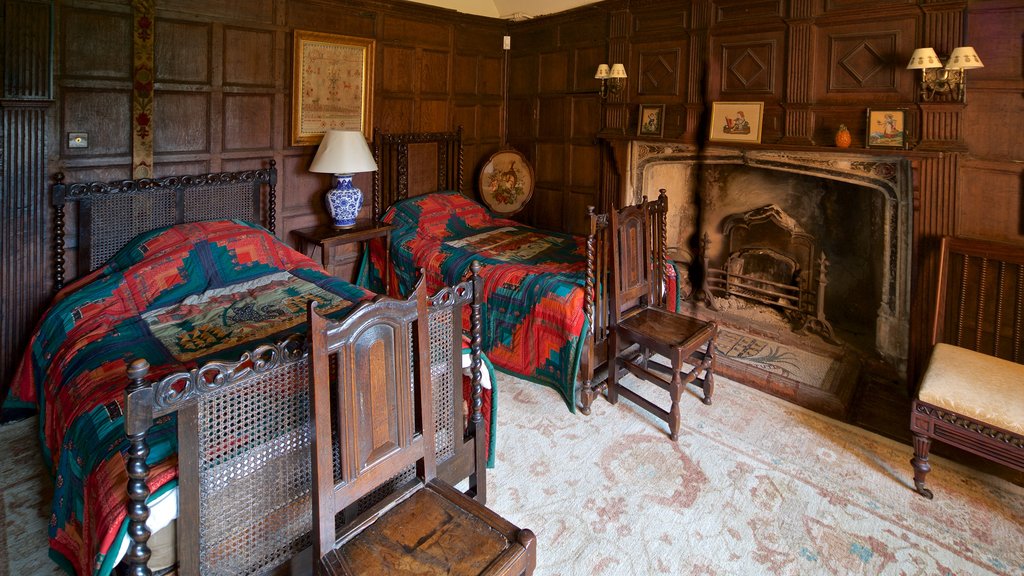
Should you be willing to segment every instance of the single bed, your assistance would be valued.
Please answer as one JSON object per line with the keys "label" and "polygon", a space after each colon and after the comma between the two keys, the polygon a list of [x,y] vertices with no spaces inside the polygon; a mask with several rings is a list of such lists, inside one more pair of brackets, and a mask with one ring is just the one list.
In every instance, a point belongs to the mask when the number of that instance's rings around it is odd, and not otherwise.
{"label": "single bed", "polygon": [[[124,394],[127,365],[139,357],[151,364],[150,377],[182,380],[182,375],[211,374],[210,366],[260,366],[256,390],[275,388],[286,391],[276,412],[251,404],[245,415],[225,414],[211,424],[213,430],[231,430],[240,424],[226,418],[255,418],[264,430],[285,419],[303,426],[309,417],[300,401],[308,380],[304,365],[305,303],[314,298],[336,318],[375,294],[329,275],[323,268],[273,236],[276,172],[273,163],[263,170],[102,183],[65,184],[60,177],[53,189],[55,212],[55,284],[62,288],[34,333],[3,407],[39,409],[41,446],[54,474],[55,490],[50,529],[51,557],[75,573],[109,573],[126,547],[125,528],[128,443],[124,433]],[[439,465],[451,482],[471,478],[470,490],[483,499],[483,469],[477,467],[478,446],[485,436],[469,434],[464,416],[462,376],[441,368],[452,385],[439,396],[438,426],[449,444],[439,447]],[[175,419],[163,417],[148,434],[152,470],[148,482],[155,496],[151,529],[158,532],[177,513]],[[75,272],[81,277],[65,287],[65,219],[77,223]],[[308,532],[308,503],[304,527],[301,517],[276,536],[289,544],[275,553],[286,557]],[[236,502],[254,517],[273,514],[272,504],[253,494],[253,499]],[[289,495],[301,503],[293,507],[301,513],[309,493]],[[268,229],[253,223],[265,220]]]}
{"label": "single bed", "polygon": [[607,317],[603,283],[594,279],[605,277],[607,262],[603,227],[596,228],[586,237],[541,230],[493,215],[481,204],[463,195],[461,129],[453,132],[390,134],[374,131],[374,149],[378,167],[374,182],[374,216],[393,226],[390,248],[391,269],[385,269],[384,242],[371,242],[360,271],[359,284],[381,290],[386,273],[394,296],[405,295],[412,289],[418,269],[425,270],[428,291],[463,280],[473,260],[480,262],[482,283],[483,350],[496,368],[553,388],[573,412],[578,402],[585,414],[600,388]]}

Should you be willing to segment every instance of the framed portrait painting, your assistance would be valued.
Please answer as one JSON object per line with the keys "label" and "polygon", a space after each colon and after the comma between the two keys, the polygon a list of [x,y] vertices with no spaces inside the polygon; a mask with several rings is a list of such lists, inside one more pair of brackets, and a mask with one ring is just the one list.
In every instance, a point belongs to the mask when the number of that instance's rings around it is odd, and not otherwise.
{"label": "framed portrait painting", "polygon": [[663,134],[665,109],[665,105],[645,105],[641,104],[639,109],[638,136],[648,136],[661,137]]}
{"label": "framed portrait painting", "polygon": [[868,148],[893,148],[902,149],[906,147],[905,109],[867,109],[867,125],[866,144]]}
{"label": "framed portrait painting", "polygon": [[716,141],[760,143],[761,134],[763,111],[763,102],[713,102],[709,141]]}
{"label": "framed portrait painting", "polygon": [[374,43],[372,39],[298,30],[294,31],[291,146],[318,144],[328,129],[359,130],[368,139],[372,138],[372,98]]}

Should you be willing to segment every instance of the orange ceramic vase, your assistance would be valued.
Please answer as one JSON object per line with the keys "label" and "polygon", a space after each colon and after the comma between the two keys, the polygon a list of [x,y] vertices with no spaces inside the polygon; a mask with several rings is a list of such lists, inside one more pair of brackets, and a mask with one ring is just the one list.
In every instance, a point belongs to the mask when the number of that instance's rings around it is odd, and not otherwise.
{"label": "orange ceramic vase", "polygon": [[851,136],[849,130],[844,126],[846,125],[841,124],[835,136],[835,142],[836,146],[842,148],[846,148],[850,146],[851,142]]}

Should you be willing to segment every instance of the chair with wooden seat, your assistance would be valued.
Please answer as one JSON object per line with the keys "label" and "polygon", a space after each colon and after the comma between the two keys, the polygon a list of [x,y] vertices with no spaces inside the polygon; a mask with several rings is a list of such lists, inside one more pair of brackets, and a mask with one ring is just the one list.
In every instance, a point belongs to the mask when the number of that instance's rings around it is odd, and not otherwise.
{"label": "chair with wooden seat", "polygon": [[[425,289],[422,278],[408,301],[382,297],[361,305],[340,322],[322,318],[312,303],[309,311],[312,375],[311,410],[313,424],[314,526],[313,558],[321,574],[532,574],[536,559],[535,537],[531,531],[519,528],[464,493],[436,478],[435,445]],[[362,497],[373,492],[414,465],[415,477],[352,518],[338,515]],[[479,339],[474,337],[474,386],[479,380]],[[473,305],[474,334],[479,333],[479,309]],[[332,355],[338,361],[333,382],[329,365]],[[334,474],[336,452],[340,477]]]}
{"label": "chair with wooden seat", "polygon": [[[714,390],[715,344],[717,325],[713,322],[670,311],[664,308],[665,224],[668,203],[664,189],[657,200],[648,202],[646,196],[640,204],[612,210],[609,215],[612,267],[610,285],[609,362],[607,398],[614,405],[622,395],[666,422],[671,440],[677,440],[680,420],[680,399],[687,385],[693,382],[701,387],[705,404],[710,404]],[[671,405],[667,411],[635,390],[621,384],[619,377],[624,370],[668,392]],[[669,364],[653,359],[654,354],[662,357]]]}
{"label": "chair with wooden seat", "polygon": [[912,405],[910,426],[914,441],[913,460],[915,491],[930,499],[934,494],[924,484],[931,467],[928,456],[933,439],[1017,470],[1024,470],[1024,246],[983,240],[946,237],[942,239],[939,258],[937,290],[932,329],[932,351]]}

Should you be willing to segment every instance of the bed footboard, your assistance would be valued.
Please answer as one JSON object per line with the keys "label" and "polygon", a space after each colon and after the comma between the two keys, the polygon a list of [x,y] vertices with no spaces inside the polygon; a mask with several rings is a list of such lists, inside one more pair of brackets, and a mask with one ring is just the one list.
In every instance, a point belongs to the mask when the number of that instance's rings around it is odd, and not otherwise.
{"label": "bed footboard", "polygon": [[579,374],[580,386],[580,409],[583,414],[589,415],[592,402],[604,390],[606,378],[607,350],[606,343],[609,313],[607,288],[609,272],[608,214],[596,214],[594,206],[588,206],[590,226],[586,244],[585,302],[584,309],[588,330],[585,339]]}
{"label": "bed footboard", "polygon": [[[215,566],[220,573],[243,574],[261,573],[285,562],[310,545],[312,481],[310,459],[308,345],[302,336],[293,336],[280,343],[256,348],[235,362],[212,362],[194,370],[172,374],[153,384],[146,379],[149,367],[145,360],[135,360],[129,369],[130,383],[126,390],[125,429],[130,445],[126,463],[129,477],[127,510],[129,546],[124,560],[130,575],[150,575],[147,521],[151,512],[148,505],[150,468],[146,463],[150,450],[147,436],[156,420],[176,415],[178,444],[178,525],[199,528],[177,530],[178,571],[188,574],[207,573]],[[485,499],[485,446],[481,410],[480,308],[474,299],[479,282],[471,280],[443,290],[431,299],[429,317],[431,372],[435,382],[438,475],[455,484],[469,478],[468,493],[479,500]],[[462,409],[462,311],[468,303],[472,311],[471,368],[472,380],[471,417],[465,421]]]}

